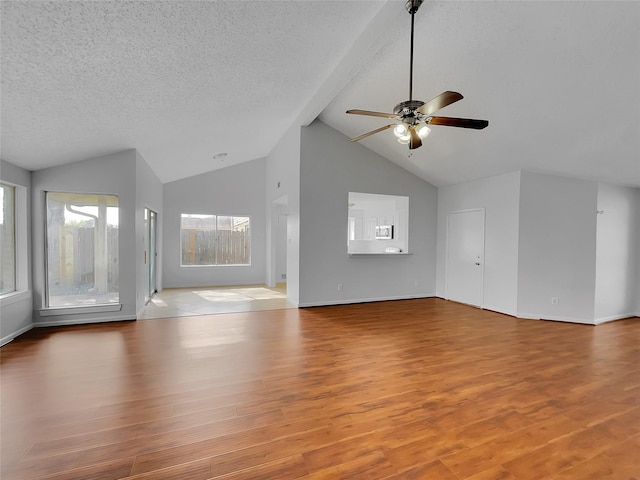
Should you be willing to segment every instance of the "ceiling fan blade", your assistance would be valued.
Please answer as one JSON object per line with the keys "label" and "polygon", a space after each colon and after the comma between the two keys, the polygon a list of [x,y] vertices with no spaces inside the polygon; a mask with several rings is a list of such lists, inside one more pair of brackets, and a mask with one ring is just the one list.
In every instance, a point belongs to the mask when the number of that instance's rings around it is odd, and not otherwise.
{"label": "ceiling fan blade", "polygon": [[372,131],[366,133],[356,137],[355,137],[349,140],[352,142],[356,142],[363,139],[367,137],[383,131],[390,128],[395,126],[395,124],[391,124],[384,126]]}
{"label": "ceiling fan blade", "polygon": [[415,126],[411,126],[409,130],[410,136],[409,149],[416,149],[423,145],[420,137],[417,132]]}
{"label": "ceiling fan blade", "polygon": [[446,91],[430,100],[423,105],[417,109],[418,112],[426,115],[430,115],[435,112],[445,107],[462,99],[464,97],[459,93],[450,91]]}
{"label": "ceiling fan blade", "polygon": [[398,115],[394,114],[378,112],[363,110],[354,109],[350,110],[347,110],[346,113],[349,114],[354,114],[372,116],[387,118],[396,119],[394,118],[399,118]]}
{"label": "ceiling fan blade", "polygon": [[468,119],[464,118],[442,117],[434,116],[436,117],[430,117],[427,121],[428,124],[437,125],[457,127],[465,128],[478,129],[483,129],[487,127],[489,123],[487,120]]}

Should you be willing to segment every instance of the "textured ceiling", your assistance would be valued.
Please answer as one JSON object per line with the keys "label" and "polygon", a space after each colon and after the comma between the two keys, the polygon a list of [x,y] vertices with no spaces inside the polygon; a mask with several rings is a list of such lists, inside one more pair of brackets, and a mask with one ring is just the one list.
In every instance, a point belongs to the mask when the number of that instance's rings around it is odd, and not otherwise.
{"label": "textured ceiling", "polygon": [[[2,159],[32,170],[136,147],[164,182],[266,156],[344,56],[359,34],[385,3],[353,1],[133,1],[92,1],[2,2]],[[213,154],[228,152],[224,161],[212,160]]]}
{"label": "textured ceiling", "polygon": [[[388,111],[408,97],[409,19],[402,1],[289,1],[1,2],[2,159],[32,170],[136,147],[164,183],[267,155],[290,125],[309,123],[315,116],[346,135],[355,136],[385,124],[385,119],[344,114],[348,108]],[[524,169],[640,187],[640,2],[594,1],[426,1],[416,15],[414,97],[425,101],[448,89],[461,92],[465,99],[438,112],[442,115],[487,119],[490,127],[480,131],[435,126],[423,146],[409,157],[407,147],[396,143],[390,130],[365,139],[361,143],[434,184],[443,185]],[[229,152],[223,161],[211,158],[218,152]]]}

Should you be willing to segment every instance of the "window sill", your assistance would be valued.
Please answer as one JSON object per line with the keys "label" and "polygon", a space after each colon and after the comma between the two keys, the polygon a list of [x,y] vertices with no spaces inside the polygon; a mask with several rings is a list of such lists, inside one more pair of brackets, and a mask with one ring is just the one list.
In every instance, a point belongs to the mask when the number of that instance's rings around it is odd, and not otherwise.
{"label": "window sill", "polygon": [[12,304],[18,302],[31,299],[31,291],[26,290],[24,291],[16,291],[5,294],[0,297],[0,306],[4,306]]}
{"label": "window sill", "polygon": [[119,311],[122,309],[122,304],[117,304],[86,306],[60,307],[52,307],[40,309],[38,314],[42,317],[50,316],[69,315],[77,314],[96,313]]}

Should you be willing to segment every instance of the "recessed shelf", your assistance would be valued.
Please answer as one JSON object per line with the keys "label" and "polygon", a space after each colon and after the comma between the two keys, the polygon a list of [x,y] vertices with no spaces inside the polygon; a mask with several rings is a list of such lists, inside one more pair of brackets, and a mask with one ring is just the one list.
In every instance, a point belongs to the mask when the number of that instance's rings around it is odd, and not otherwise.
{"label": "recessed shelf", "polygon": [[395,253],[387,252],[366,252],[360,253],[352,252],[347,254],[349,255],[347,256],[394,256],[413,255],[413,253],[411,252],[393,252]]}

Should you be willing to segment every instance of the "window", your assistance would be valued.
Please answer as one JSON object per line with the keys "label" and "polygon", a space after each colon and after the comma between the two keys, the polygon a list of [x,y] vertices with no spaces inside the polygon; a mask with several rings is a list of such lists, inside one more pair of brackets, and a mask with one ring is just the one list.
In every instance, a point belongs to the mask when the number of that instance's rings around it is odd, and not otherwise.
{"label": "window", "polygon": [[16,291],[16,242],[15,219],[15,187],[6,184],[0,183],[0,202],[2,205],[0,212],[0,246],[1,250],[0,295]]}
{"label": "window", "polygon": [[119,302],[118,226],[119,219],[118,197],[111,195],[46,192],[47,223],[47,307],[99,305]]}
{"label": "window", "polygon": [[181,266],[250,265],[250,218],[245,216],[233,216],[190,214],[181,214]]}

